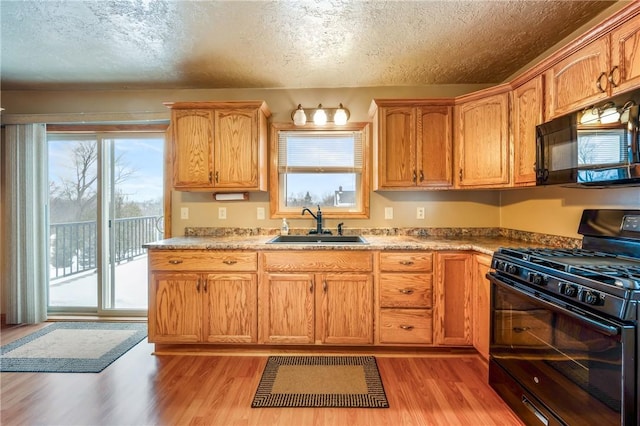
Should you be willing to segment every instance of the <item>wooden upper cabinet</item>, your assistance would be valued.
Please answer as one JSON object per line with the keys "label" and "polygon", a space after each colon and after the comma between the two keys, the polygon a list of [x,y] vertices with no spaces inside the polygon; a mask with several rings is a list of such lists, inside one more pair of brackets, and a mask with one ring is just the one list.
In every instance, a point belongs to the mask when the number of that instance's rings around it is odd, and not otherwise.
{"label": "wooden upper cabinet", "polygon": [[553,66],[545,73],[547,88],[547,111],[549,119],[561,115],[571,112],[605,99],[609,97],[607,77],[609,69],[610,58],[609,37],[605,36],[591,43]]}
{"label": "wooden upper cabinet", "polygon": [[583,47],[563,60],[554,65],[545,73],[547,89],[547,120],[597,103],[617,94],[631,90],[640,86],[640,17],[637,16]]}
{"label": "wooden upper cabinet", "polygon": [[226,192],[233,191],[267,191],[267,121],[270,113],[265,103],[260,100],[250,102],[186,102],[165,104],[172,109],[172,121],[173,185],[175,189],[189,191],[200,191],[209,190]]}
{"label": "wooden upper cabinet", "polygon": [[374,190],[435,188],[452,186],[451,160],[452,154],[452,100],[435,99],[430,102],[423,100],[374,100],[370,112],[373,118],[375,131],[374,158],[374,168],[378,170],[374,178]]}
{"label": "wooden upper cabinet", "polygon": [[513,110],[512,119],[513,157],[513,186],[535,185],[536,181],[535,165],[536,159],[536,125],[543,123],[543,86],[542,77],[539,76],[512,90],[512,106]]}
{"label": "wooden upper cabinet", "polygon": [[611,32],[611,68],[610,73],[612,94],[621,93],[636,88],[640,85],[640,16],[622,25]]}
{"label": "wooden upper cabinet", "polygon": [[417,143],[418,175],[418,186],[429,187],[451,187],[453,183],[452,170],[452,106],[423,106],[418,109]]}
{"label": "wooden upper cabinet", "polygon": [[[214,133],[214,184],[215,188],[245,189],[259,189],[260,156],[259,131],[259,118],[257,109],[229,109],[229,110],[215,110]],[[263,186],[267,180],[263,179]]]}
{"label": "wooden upper cabinet", "polygon": [[213,176],[213,111],[205,109],[193,109],[191,110],[173,110],[171,116],[173,132],[173,164],[174,188],[211,188]]}
{"label": "wooden upper cabinet", "polygon": [[464,101],[456,107],[457,132],[456,137],[458,159],[457,182],[458,187],[498,187],[507,185],[509,181],[509,92],[505,92],[481,97],[476,93],[473,100]]}

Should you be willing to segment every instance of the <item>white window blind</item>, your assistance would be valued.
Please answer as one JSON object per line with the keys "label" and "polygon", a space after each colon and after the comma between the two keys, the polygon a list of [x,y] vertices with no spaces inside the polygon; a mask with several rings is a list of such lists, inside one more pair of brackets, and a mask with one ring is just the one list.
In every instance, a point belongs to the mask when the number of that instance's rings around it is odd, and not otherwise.
{"label": "white window blind", "polygon": [[279,131],[278,168],[280,173],[320,172],[335,173],[342,173],[346,172],[357,173],[362,170],[363,160],[363,144],[361,132],[311,132]]}

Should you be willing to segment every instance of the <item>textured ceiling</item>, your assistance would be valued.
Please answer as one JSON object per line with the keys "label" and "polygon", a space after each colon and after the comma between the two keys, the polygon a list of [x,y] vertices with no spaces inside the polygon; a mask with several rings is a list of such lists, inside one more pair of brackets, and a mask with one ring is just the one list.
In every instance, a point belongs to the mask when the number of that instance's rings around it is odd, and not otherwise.
{"label": "textured ceiling", "polygon": [[155,88],[301,88],[391,86],[501,82],[615,1],[356,1],[350,0],[280,1],[209,1],[153,0],[112,1],[0,0],[1,50],[0,79],[3,90]]}

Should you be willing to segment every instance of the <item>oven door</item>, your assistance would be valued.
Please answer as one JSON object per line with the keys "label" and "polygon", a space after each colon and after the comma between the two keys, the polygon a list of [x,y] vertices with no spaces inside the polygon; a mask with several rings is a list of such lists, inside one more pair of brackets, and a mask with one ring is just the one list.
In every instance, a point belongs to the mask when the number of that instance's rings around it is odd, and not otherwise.
{"label": "oven door", "polygon": [[[635,326],[602,319],[568,307],[567,303],[546,294],[541,294],[522,284],[491,272],[488,277],[491,282],[491,302],[490,383],[525,421],[531,424],[635,425],[637,421],[637,404],[635,393]],[[505,395],[505,389],[518,389],[511,393],[523,391],[521,395]],[[510,387],[504,384],[504,380],[516,382]]]}

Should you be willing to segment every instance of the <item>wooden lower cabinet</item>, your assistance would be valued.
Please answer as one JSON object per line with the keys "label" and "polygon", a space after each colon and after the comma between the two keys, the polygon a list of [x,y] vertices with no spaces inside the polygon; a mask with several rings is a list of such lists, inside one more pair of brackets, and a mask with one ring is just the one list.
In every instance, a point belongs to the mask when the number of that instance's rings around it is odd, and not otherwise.
{"label": "wooden lower cabinet", "polygon": [[257,321],[258,286],[257,273],[257,253],[249,252],[190,250],[177,250],[159,251],[149,250],[149,289],[148,340],[152,343],[256,343],[258,338]]}
{"label": "wooden lower cabinet", "polygon": [[471,263],[473,255],[469,252],[438,252],[436,264],[434,329],[434,340],[437,345],[471,346],[473,342],[472,337],[472,313],[471,294],[472,270]]}
{"label": "wooden lower cabinet", "polygon": [[[306,344],[311,343],[364,345],[373,344],[373,278],[371,272],[372,267],[371,252],[334,252],[318,254],[310,251],[299,252],[271,252],[263,253],[263,264],[266,271],[260,284],[260,316],[261,322],[260,343]],[[330,270],[336,272],[320,272]]]}
{"label": "wooden lower cabinet", "polygon": [[158,272],[151,275],[149,322],[149,341],[154,343],[257,343],[257,275],[253,273],[205,274]]}
{"label": "wooden lower cabinet", "polygon": [[278,343],[301,344],[313,343],[315,339],[315,294],[316,290],[314,273],[268,273],[263,275],[260,298],[262,311],[261,316],[261,341],[265,343]]}
{"label": "wooden lower cabinet", "polygon": [[150,277],[149,300],[149,342],[159,344],[274,344],[303,345],[320,344],[335,345],[474,346],[486,358],[488,351],[489,314],[488,283],[484,277],[491,257],[470,252],[380,251],[329,250],[320,252],[311,250],[258,252],[190,250],[149,250]]}
{"label": "wooden lower cabinet", "polygon": [[378,301],[379,305],[377,342],[381,344],[398,344],[429,345],[433,343],[433,254],[429,252],[381,252],[379,256]]}
{"label": "wooden lower cabinet", "polygon": [[490,268],[491,262],[491,255],[475,254],[473,257],[473,289],[472,293],[473,307],[473,345],[478,352],[486,359],[488,359],[489,353],[490,325],[490,283],[486,277],[486,275]]}

